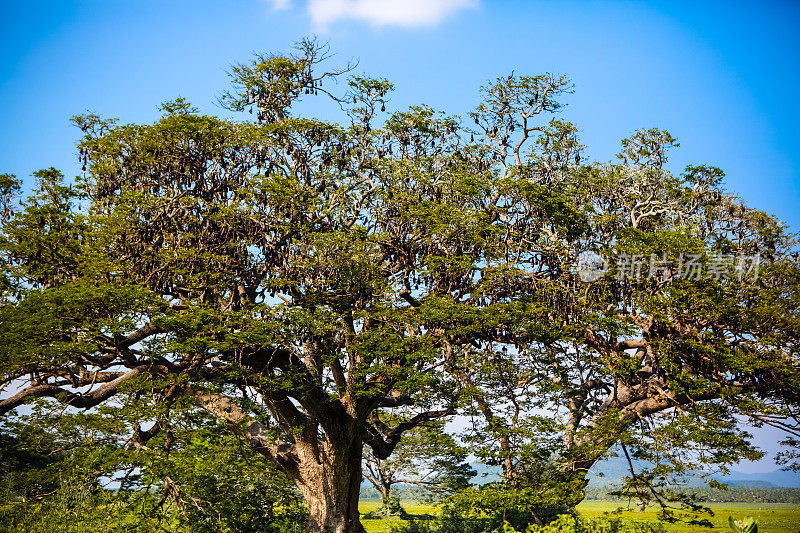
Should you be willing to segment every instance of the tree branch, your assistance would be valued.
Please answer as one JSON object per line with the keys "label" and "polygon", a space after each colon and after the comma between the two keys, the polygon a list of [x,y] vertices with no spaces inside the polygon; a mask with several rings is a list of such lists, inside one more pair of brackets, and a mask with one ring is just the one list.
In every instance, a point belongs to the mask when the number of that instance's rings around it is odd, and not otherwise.
{"label": "tree branch", "polygon": [[15,395],[5,400],[0,401],[0,416],[20,405],[28,398],[35,397],[53,397],[65,405],[84,409],[96,406],[117,393],[120,385],[124,382],[144,372],[145,367],[137,367],[120,375],[116,378],[104,384],[93,391],[82,394],[74,392],[52,384],[33,385],[22,390]]}
{"label": "tree branch", "polygon": [[380,459],[387,459],[400,441],[403,433],[404,432],[428,421],[454,414],[454,409],[447,409],[429,411],[417,414],[409,420],[387,431],[388,427],[380,421],[375,412],[371,423],[367,423],[367,435],[364,442],[371,447],[375,456]]}

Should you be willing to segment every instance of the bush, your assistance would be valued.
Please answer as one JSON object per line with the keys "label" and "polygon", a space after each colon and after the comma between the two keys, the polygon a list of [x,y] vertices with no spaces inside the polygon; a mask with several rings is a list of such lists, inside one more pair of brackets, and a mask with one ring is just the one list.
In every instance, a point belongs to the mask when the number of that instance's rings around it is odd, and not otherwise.
{"label": "bush", "polygon": [[364,519],[374,519],[397,518],[406,520],[412,517],[410,516],[401,505],[399,497],[395,495],[391,495],[386,499],[385,499],[380,507],[364,515]]}
{"label": "bush", "polygon": [[642,521],[623,522],[618,518],[609,519],[605,518],[586,520],[568,514],[562,515],[546,525],[540,526],[533,524],[519,530],[514,527],[509,521],[498,523],[497,518],[484,518],[464,517],[450,510],[445,510],[440,518],[434,520],[420,521],[413,520],[406,524],[396,524],[391,527],[391,533],[663,533],[665,530],[662,524],[658,523]]}

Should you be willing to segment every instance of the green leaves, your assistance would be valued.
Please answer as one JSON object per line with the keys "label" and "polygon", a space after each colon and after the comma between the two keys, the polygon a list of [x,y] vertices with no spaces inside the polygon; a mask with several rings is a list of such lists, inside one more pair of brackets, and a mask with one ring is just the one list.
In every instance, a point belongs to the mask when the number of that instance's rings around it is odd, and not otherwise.
{"label": "green leaves", "polygon": [[652,168],[661,169],[667,161],[666,153],[668,149],[680,146],[677,140],[666,131],[656,128],[638,130],[632,137],[622,140],[622,150],[618,156],[623,162],[641,168]]}
{"label": "green leaves", "polygon": [[[77,187],[68,186],[63,183],[63,174],[51,168],[34,173],[38,183],[37,190],[22,203],[23,209],[5,222],[3,234],[2,247],[7,260],[3,266],[6,273],[18,281],[50,286],[64,283],[79,275],[78,270],[82,260],[82,242],[86,236],[86,225],[84,216],[74,211],[75,203],[83,197],[82,191]],[[6,187],[14,188],[10,181]]]}
{"label": "green leaves", "polygon": [[26,291],[18,305],[0,307],[0,332],[9,341],[0,347],[3,374],[11,375],[22,370],[33,370],[38,366],[53,365],[57,368],[82,354],[93,353],[98,349],[98,337],[116,338],[134,329],[141,320],[158,316],[163,310],[164,302],[141,286],[95,282],[83,279],[48,289]]}

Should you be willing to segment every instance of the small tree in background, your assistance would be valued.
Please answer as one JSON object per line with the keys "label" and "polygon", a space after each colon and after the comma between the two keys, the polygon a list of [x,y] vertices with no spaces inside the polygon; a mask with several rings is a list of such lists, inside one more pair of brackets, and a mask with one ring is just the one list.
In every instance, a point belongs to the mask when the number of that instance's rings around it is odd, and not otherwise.
{"label": "small tree in background", "polygon": [[403,514],[398,497],[392,490],[392,486],[401,485],[416,487],[431,497],[439,499],[469,487],[469,480],[477,474],[467,461],[468,455],[467,449],[457,444],[453,437],[444,431],[444,421],[436,421],[419,426],[407,432],[394,452],[388,459],[383,460],[368,451],[365,453],[363,475],[380,494],[384,506],[377,514]]}

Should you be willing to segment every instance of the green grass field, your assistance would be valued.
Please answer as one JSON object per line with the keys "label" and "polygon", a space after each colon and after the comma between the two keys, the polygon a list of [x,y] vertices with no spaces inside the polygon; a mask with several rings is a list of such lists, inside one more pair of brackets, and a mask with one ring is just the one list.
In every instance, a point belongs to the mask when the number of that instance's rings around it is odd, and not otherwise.
{"label": "green grass field", "polygon": [[[759,533],[798,533],[800,529],[800,508],[795,504],[715,503],[706,505],[711,508],[714,513],[709,519],[714,525],[713,529],[680,525],[666,525],[667,531],[678,533],[701,532],[731,532],[728,523],[728,517],[732,516],[736,519],[752,516],[758,520]],[[600,516],[605,512],[614,510],[619,504],[618,502],[587,501],[579,505],[578,509],[582,516],[589,518]],[[656,510],[649,510],[643,513],[635,511],[624,511],[622,517],[637,520],[655,520]]]}
{"label": "green grass field", "polygon": [[[714,516],[709,518],[714,525],[712,529],[682,525],[666,525],[667,531],[672,533],[715,532],[730,532],[728,525],[728,515],[738,519],[748,516],[754,516],[758,521],[759,533],[800,533],[800,508],[794,504],[739,504],[716,503],[707,505],[713,510]],[[578,510],[582,516],[589,518],[599,517],[604,513],[616,510],[619,502],[587,501],[578,506]],[[361,519],[367,533],[385,533],[390,531],[390,524],[398,524],[399,520],[373,520]],[[403,506],[410,515],[436,515],[438,511],[437,507],[427,504],[404,501]],[[655,520],[656,510],[649,510],[643,513],[635,511],[624,511],[621,518],[640,521]],[[378,508],[379,500],[362,500],[359,507],[362,514]]]}

